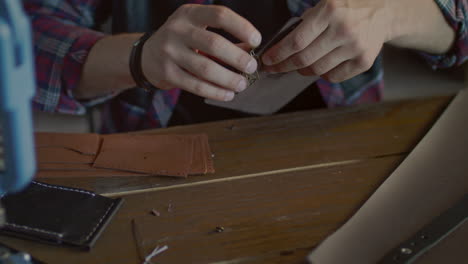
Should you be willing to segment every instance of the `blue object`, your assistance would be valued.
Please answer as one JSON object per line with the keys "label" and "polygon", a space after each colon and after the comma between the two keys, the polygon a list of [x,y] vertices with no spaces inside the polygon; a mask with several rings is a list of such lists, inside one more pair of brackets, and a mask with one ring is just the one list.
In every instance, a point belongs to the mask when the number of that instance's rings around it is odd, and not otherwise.
{"label": "blue object", "polygon": [[32,122],[31,103],[35,88],[35,78],[33,66],[32,44],[30,22],[22,8],[22,0],[0,0],[0,131],[2,130],[4,153],[4,168],[0,172],[0,195],[7,193],[16,192],[27,186],[33,178],[36,168]]}

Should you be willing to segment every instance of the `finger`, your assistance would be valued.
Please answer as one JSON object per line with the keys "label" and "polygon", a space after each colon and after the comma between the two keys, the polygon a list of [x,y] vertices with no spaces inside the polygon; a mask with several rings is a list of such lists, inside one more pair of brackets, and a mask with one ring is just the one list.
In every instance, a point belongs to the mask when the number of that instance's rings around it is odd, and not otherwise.
{"label": "finger", "polygon": [[[285,60],[291,56],[301,51],[310,45],[322,32],[326,30],[328,23],[328,19],[322,19],[321,13],[321,9],[318,5],[317,7],[309,9],[303,17],[303,21],[290,33],[283,39],[267,51],[262,58],[263,63],[266,65],[272,65],[277,64]],[[326,2],[325,0],[320,2]]]}
{"label": "finger", "polygon": [[364,56],[360,56],[356,58],[351,60],[349,60],[344,62],[330,71],[325,74],[325,78],[331,82],[336,83],[345,81],[354,77],[368,70],[372,67],[374,60],[368,57]]}
{"label": "finger", "polygon": [[222,66],[210,59],[202,55],[196,53],[189,49],[185,49],[180,51],[178,55],[174,57],[176,64],[183,66],[184,69],[200,78],[216,85],[223,88],[237,92],[241,92],[247,88],[247,80],[239,74],[233,72]]}
{"label": "finger", "polygon": [[171,74],[167,75],[168,81],[164,82],[170,83],[172,87],[177,87],[202,97],[219,101],[231,101],[234,97],[234,92],[227,90],[221,88],[207,82],[199,79],[192,75],[186,72],[184,69],[174,65],[174,67],[171,67]]}
{"label": "finger", "polygon": [[250,45],[246,43],[239,43],[235,44],[235,45],[245,51],[249,52],[251,49]]}
{"label": "finger", "polygon": [[221,6],[214,6],[200,5],[195,8],[191,14],[192,21],[203,27],[212,27],[222,29],[237,38],[242,42],[247,43],[253,47],[260,45],[261,41],[261,34],[250,22],[227,7]]}
{"label": "finger", "polygon": [[269,70],[275,72],[287,72],[302,69],[310,66],[322,58],[335,49],[341,44],[333,40],[333,32],[329,29],[327,29],[306,48],[300,52],[295,54],[284,61],[278,64],[271,66],[270,68],[266,67],[265,70]]}
{"label": "finger", "polygon": [[311,69],[307,67],[308,68],[305,68],[298,70],[298,72],[300,75],[307,76],[313,76],[315,75],[313,71],[311,70],[313,69]]}
{"label": "finger", "polygon": [[222,62],[237,69],[238,70],[250,74],[254,73],[257,69],[257,61],[245,51],[218,34],[205,30],[194,28],[191,32],[186,41],[190,48],[201,51],[203,53],[216,58]]}
{"label": "finger", "polygon": [[342,46],[337,48],[320,59],[308,67],[316,76],[320,76],[330,71],[345,61],[352,59],[356,55],[346,46]]}

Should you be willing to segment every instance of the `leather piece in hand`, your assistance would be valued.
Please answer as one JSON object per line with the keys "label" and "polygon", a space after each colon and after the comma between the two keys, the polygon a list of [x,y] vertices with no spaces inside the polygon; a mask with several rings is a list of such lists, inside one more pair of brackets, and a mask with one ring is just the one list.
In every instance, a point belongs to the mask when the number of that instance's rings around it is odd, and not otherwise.
{"label": "leather piece in hand", "polygon": [[6,196],[1,199],[7,213],[7,217],[6,224],[0,229],[0,233],[50,244],[75,246],[85,249],[90,249],[94,244],[121,204],[122,199],[110,199],[85,190],[41,183],[39,182],[32,182],[25,190],[19,193]]}

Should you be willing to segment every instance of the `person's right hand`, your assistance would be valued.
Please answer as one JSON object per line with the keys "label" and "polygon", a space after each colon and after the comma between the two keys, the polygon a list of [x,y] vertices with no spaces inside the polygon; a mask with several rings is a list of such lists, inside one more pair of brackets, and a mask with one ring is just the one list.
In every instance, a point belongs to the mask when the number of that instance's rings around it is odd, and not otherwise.
{"label": "person's right hand", "polygon": [[148,80],[158,88],[167,90],[174,88],[179,88],[206,98],[222,101],[228,101],[234,98],[235,93],[246,89],[248,82],[243,76],[226,68],[214,61],[211,57],[242,72],[253,73],[257,70],[257,62],[247,52],[218,34],[208,31],[207,27],[222,29],[252,47],[258,46],[261,41],[261,35],[251,23],[226,7],[211,5],[199,5],[190,4],[179,7],[169,18],[164,25],[160,27],[144,45],[142,63],[143,71]]}

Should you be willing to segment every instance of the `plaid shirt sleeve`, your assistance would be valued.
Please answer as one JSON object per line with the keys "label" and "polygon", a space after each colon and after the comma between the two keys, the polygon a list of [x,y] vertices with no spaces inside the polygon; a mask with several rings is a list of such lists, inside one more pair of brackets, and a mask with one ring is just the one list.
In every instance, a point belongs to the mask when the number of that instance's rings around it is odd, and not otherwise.
{"label": "plaid shirt sleeve", "polygon": [[94,13],[98,0],[23,0],[25,10],[31,19],[34,33],[34,46],[37,82],[37,89],[33,104],[34,109],[42,111],[72,114],[85,114],[85,105],[73,98],[72,92],[77,86],[80,79],[83,64],[90,49],[104,34],[90,29],[94,24]]}
{"label": "plaid shirt sleeve", "polygon": [[420,53],[434,69],[441,68],[446,68],[463,64],[468,58],[468,0],[435,0],[449,25],[453,28],[456,33],[456,38],[453,46],[447,54],[439,55],[433,55],[425,53]]}

